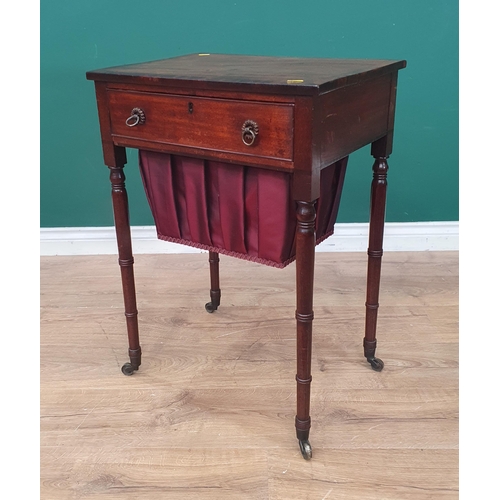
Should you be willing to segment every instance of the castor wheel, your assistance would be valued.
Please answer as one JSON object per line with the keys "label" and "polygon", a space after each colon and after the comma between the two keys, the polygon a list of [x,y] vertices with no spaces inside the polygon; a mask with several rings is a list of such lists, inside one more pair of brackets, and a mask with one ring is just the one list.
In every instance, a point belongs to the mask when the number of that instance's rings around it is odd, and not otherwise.
{"label": "castor wheel", "polygon": [[131,376],[134,372],[135,370],[133,366],[130,362],[128,362],[124,364],[121,369],[122,373],[127,376]]}
{"label": "castor wheel", "polygon": [[309,461],[312,457],[312,449],[310,444],[308,440],[299,440],[299,444],[300,450],[304,459]]}
{"label": "castor wheel", "polygon": [[374,357],[367,358],[367,360],[370,363],[373,370],[379,372],[383,370],[384,364],[382,360],[378,358]]}
{"label": "castor wheel", "polygon": [[205,304],[205,308],[208,313],[212,313],[217,310],[218,306],[214,306],[212,302],[209,302]]}

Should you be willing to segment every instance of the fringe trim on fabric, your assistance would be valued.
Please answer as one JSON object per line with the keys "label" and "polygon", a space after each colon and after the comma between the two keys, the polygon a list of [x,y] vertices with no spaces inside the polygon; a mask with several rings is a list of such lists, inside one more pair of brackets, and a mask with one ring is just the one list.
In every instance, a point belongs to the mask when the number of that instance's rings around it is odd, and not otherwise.
{"label": "fringe trim on fabric", "polygon": [[[162,235],[158,233],[158,238],[161,240],[181,244],[208,251],[215,252],[225,255],[261,264],[280,269],[284,268],[297,259],[295,255],[281,263],[275,262],[270,260],[257,257],[216,247],[179,238]],[[315,244],[318,245],[334,233],[333,229],[317,240]]]}

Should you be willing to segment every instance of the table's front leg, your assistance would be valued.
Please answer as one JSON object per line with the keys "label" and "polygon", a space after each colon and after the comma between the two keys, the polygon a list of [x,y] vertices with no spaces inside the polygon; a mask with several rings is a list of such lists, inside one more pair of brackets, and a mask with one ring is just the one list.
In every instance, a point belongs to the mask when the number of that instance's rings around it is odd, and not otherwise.
{"label": "table's front leg", "polygon": [[297,332],[297,413],[295,421],[296,432],[302,454],[306,460],[312,458],[312,452],[309,440],[309,431],[311,426],[310,407],[311,366],[312,344],[313,296],[315,249],[315,221],[316,217],[315,202],[306,202],[298,201],[296,215],[297,219],[296,232],[296,300],[297,306],[296,310]]}
{"label": "table's front leg", "polygon": [[379,295],[382,257],[383,253],[383,239],[385,219],[387,180],[388,165],[387,161],[390,151],[386,136],[372,144],[372,154],[375,158],[373,169],[373,178],[371,188],[371,201],[369,231],[368,262],[367,283],[365,335],[363,343],[365,357],[375,371],[381,371],[384,366],[383,361],[375,356],[377,342],[376,338],[377,320],[379,304]]}
{"label": "table's front leg", "polygon": [[141,363],[141,348],[139,343],[138,320],[138,313],[136,303],[136,297],[133,266],[134,261],[132,251],[128,204],[128,198],[125,186],[125,175],[123,171],[123,164],[108,168],[110,168],[110,179],[112,187],[112,197],[114,217],[118,248],[119,262],[121,273],[127,330],[128,335],[130,363],[125,363],[122,368],[122,372],[126,375],[132,375],[134,371],[138,369]]}

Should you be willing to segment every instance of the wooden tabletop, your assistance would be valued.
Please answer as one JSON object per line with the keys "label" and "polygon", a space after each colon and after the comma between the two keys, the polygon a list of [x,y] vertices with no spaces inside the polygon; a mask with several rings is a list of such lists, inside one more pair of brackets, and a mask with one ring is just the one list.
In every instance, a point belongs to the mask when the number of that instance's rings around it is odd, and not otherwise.
{"label": "wooden tabletop", "polygon": [[317,58],[292,58],[213,54],[193,54],[173,58],[96,70],[87,72],[87,79],[127,83],[136,83],[173,86],[189,84],[193,88],[228,90],[244,89],[250,86],[253,91],[302,95],[311,95],[362,82],[377,76],[404,68],[407,62],[403,60],[335,59]]}

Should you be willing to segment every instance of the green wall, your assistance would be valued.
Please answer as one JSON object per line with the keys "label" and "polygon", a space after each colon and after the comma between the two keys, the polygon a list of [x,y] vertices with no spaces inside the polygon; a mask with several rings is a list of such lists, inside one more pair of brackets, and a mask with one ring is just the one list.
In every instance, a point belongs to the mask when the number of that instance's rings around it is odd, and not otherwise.
{"label": "green wall", "polygon": [[[127,0],[88,0],[77,2],[41,0],[41,227],[109,226],[113,224],[107,168],[103,165],[93,84],[85,79],[85,72],[89,70],[198,52],[307,57],[406,59],[408,64],[399,77],[394,151],[390,161],[387,220],[393,222],[458,220],[458,0],[421,0],[417,1],[385,0],[354,0],[350,2],[335,0],[256,0],[252,1],[148,0],[142,2]],[[367,146],[351,156],[338,222],[367,222],[372,159]],[[136,151],[128,150],[127,180],[133,225],[153,225],[138,173]]]}

